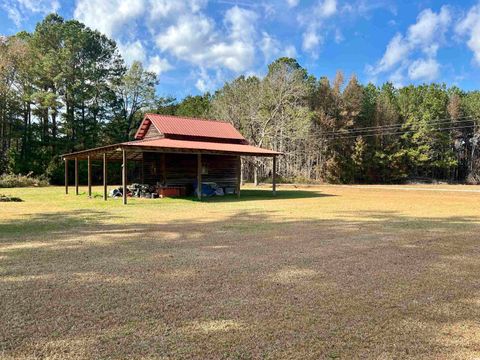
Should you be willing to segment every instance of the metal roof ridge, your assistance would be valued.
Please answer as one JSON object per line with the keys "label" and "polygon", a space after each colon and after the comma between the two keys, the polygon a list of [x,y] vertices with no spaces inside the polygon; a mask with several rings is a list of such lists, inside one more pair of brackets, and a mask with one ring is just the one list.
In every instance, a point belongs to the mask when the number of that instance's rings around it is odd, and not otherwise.
{"label": "metal roof ridge", "polygon": [[159,116],[166,117],[174,119],[176,118],[180,118],[189,120],[206,121],[214,123],[230,124],[229,125],[233,126],[233,124],[227,121],[221,120],[217,120],[209,118],[204,118],[188,116],[178,115],[169,115],[161,114],[149,113],[145,113],[146,118],[148,115],[155,116]]}
{"label": "metal roof ridge", "polygon": [[119,143],[120,144],[126,144],[139,143],[148,141],[153,140],[157,140],[166,138],[160,135],[161,136],[157,136],[145,139],[145,138],[140,139],[136,139],[125,142]]}

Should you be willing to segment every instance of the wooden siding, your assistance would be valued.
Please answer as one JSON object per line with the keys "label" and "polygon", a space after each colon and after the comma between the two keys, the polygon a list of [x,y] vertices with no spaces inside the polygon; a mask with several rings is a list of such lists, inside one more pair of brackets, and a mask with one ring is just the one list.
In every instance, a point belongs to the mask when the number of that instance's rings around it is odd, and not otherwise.
{"label": "wooden siding", "polygon": [[148,152],[144,152],[143,155],[144,156],[143,161],[143,165],[144,183],[152,185],[160,184],[164,184],[164,180],[163,161],[163,154],[159,153]]}
{"label": "wooden siding", "polygon": [[162,137],[162,134],[157,130],[153,124],[150,124],[147,130],[143,139],[147,139],[156,138]]}
{"label": "wooden siding", "polygon": [[202,155],[202,163],[205,164],[208,171],[208,173],[202,175],[203,182],[213,182],[217,183],[221,187],[229,187],[236,188],[237,176],[241,176],[237,171],[237,156],[211,155]]}
{"label": "wooden siding", "polygon": [[[171,139],[189,141],[194,141],[213,142],[217,143],[236,144],[241,144],[248,145],[248,141],[244,139],[221,139],[209,137],[196,137],[181,135],[177,135],[165,134],[163,137]],[[158,135],[156,137],[160,137],[160,134],[157,130]]]}
{"label": "wooden siding", "polygon": [[[144,168],[144,182],[148,184],[154,185],[158,183],[173,186],[185,186],[188,193],[192,193],[197,174],[197,154],[179,154],[169,153],[165,154],[149,152],[145,152],[143,164]],[[237,164],[238,160],[238,156],[216,155],[202,155],[202,164],[205,171],[202,175],[202,182],[215,182],[221,187],[230,187],[235,188],[239,174]]]}

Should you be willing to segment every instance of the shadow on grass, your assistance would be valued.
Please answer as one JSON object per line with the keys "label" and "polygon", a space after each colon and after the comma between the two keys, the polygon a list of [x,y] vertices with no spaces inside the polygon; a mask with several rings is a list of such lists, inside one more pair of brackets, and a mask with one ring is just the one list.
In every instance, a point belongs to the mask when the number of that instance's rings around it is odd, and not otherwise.
{"label": "shadow on grass", "polygon": [[[264,189],[247,189],[245,190],[241,190],[241,196],[233,195],[203,197],[201,201],[208,202],[239,202],[267,200],[303,199],[312,198],[316,198],[338,196],[338,195],[329,194],[314,190],[278,190],[274,196],[272,190]],[[188,196],[184,197],[178,197],[178,199],[198,201],[198,198],[194,196]],[[99,193],[94,193],[92,197],[96,199],[104,197]],[[109,196],[109,200],[121,200],[121,197],[113,199]],[[145,200],[159,201],[163,199],[147,199]],[[86,193],[81,193],[78,195],[86,195]]]}
{"label": "shadow on grass", "polygon": [[[247,201],[270,200],[300,199],[315,198],[337,196],[316,191],[290,190],[277,190],[276,194],[274,195],[271,190],[263,189],[250,189],[246,190],[241,190],[240,198],[236,195],[215,196],[209,197],[204,197],[201,201],[212,202],[243,202]],[[191,197],[193,201],[198,199]]]}
{"label": "shadow on grass", "polygon": [[85,225],[92,226],[96,226],[100,225],[102,221],[107,219],[111,220],[116,218],[113,215],[104,211],[90,210],[74,210],[74,211],[51,213],[45,213],[36,215],[32,215],[26,220],[0,221],[0,244],[2,240],[11,241],[12,237],[20,239],[31,235],[38,236],[44,236],[47,238],[51,235],[65,233],[71,233],[72,235],[80,233]]}
{"label": "shadow on grass", "polygon": [[[414,218],[391,212],[346,213],[344,220],[302,219],[280,220],[276,211],[243,211],[218,219],[165,221],[161,223],[111,224],[105,221],[111,215],[106,212],[71,211],[57,214],[41,214],[28,221],[3,222],[0,226],[0,239],[1,270],[0,279],[0,351],[13,358],[34,354],[38,357],[133,358],[229,358],[232,353],[245,358],[306,358],[403,357],[432,358],[467,355],[469,350],[479,349],[478,326],[472,323],[480,316],[478,276],[480,269],[480,251],[478,247],[478,219],[458,216],[447,218]],[[24,243],[39,239],[45,244],[39,248]],[[15,244],[25,245],[19,249],[7,247]],[[346,220],[349,215],[359,220]]]}

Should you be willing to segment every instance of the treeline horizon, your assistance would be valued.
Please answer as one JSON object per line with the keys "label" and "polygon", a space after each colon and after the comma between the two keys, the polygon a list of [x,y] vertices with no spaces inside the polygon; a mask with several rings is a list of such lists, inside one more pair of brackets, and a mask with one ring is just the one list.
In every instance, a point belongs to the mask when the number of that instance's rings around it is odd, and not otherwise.
{"label": "treeline horizon", "polygon": [[[156,95],[156,87],[159,82],[156,74],[145,70],[139,61],[126,67],[115,41],[75,20],[65,20],[54,13],[37,24],[35,31],[0,37],[0,173],[45,175],[55,184],[63,183],[63,163],[59,154],[131,140],[145,112],[216,119],[230,122],[254,145],[283,152],[278,162],[278,173],[283,181],[345,183],[393,183],[421,180],[480,183],[480,157],[478,153],[480,108],[480,91],[463,91],[456,86],[434,83],[397,88],[388,82],[380,86],[360,83],[354,75],[345,81],[342,71],[331,81],[326,77],[315,78],[293,58],[280,58],[271,63],[265,77],[241,76],[226,83],[212,94],[188,96],[181,100]],[[243,164],[244,180],[258,182],[271,176],[270,160],[246,158]]]}

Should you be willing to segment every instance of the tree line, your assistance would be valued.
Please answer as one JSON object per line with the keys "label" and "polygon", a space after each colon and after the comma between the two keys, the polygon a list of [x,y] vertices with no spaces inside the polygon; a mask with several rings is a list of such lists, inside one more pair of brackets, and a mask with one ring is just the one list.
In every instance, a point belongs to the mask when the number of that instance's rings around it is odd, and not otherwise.
{"label": "tree line", "polygon": [[[392,183],[410,180],[439,180],[476,183],[480,181],[480,161],[478,152],[480,108],[480,91],[467,92],[455,87],[448,87],[444,84],[428,84],[398,88],[387,82],[380,87],[372,84],[362,85],[354,75],[347,82],[339,71],[331,83],[325,76],[318,79],[312,76],[293,59],[281,58],[270,65],[266,76],[262,79],[255,77],[239,77],[216,92],[211,101],[211,112],[214,116],[231,121],[256,145],[269,147],[284,153],[279,162],[279,172],[286,180],[301,181],[323,181],[335,183]],[[269,167],[260,161],[249,169],[253,178],[267,176]]]}
{"label": "tree line", "polygon": [[[212,94],[189,96],[180,101],[170,97],[161,97],[156,94],[157,76],[136,62],[127,68],[114,41],[75,20],[66,20],[52,13],[38,24],[33,32],[0,37],[0,173],[29,173],[48,176],[54,184],[63,181],[63,164],[58,154],[130,140],[145,112],[212,118],[232,122],[253,145],[274,149],[283,153],[278,162],[278,173],[284,180],[301,182],[318,181],[337,183],[390,183],[422,179],[477,183],[480,179],[479,133],[480,105],[480,92],[463,90],[443,84],[428,84],[398,88],[387,82],[381,86],[360,84],[355,75],[346,81],[340,71],[331,82],[327,77],[316,78],[291,58],[280,58],[269,65],[266,76],[241,76],[227,83]],[[243,178],[257,182],[271,175],[270,162],[262,159],[244,159]]]}

